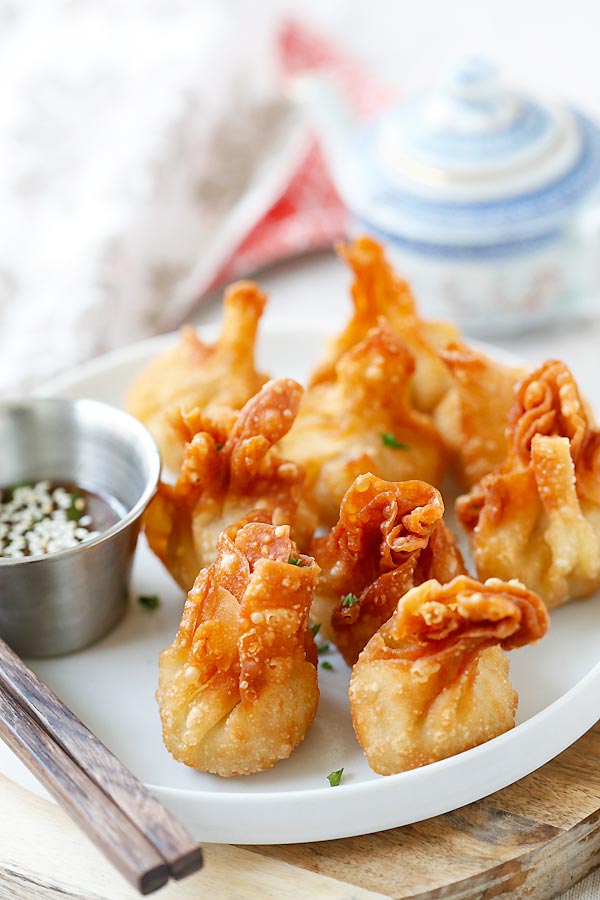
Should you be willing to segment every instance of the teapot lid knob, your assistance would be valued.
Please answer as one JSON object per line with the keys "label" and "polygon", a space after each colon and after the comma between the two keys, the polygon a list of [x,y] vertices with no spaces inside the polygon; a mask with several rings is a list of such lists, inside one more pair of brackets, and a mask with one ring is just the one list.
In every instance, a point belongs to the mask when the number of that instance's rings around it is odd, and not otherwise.
{"label": "teapot lid knob", "polygon": [[522,112],[522,100],[506,88],[495,65],[481,57],[469,56],[452,65],[436,88],[425,98],[422,109],[421,133],[417,139],[423,146],[437,134],[442,132],[452,135],[477,133],[480,138],[497,133],[499,128],[509,128]]}
{"label": "teapot lid knob", "polygon": [[447,92],[459,100],[492,101],[497,99],[501,91],[498,67],[490,61],[480,56],[471,55],[465,57],[453,64],[447,72],[444,81]]}

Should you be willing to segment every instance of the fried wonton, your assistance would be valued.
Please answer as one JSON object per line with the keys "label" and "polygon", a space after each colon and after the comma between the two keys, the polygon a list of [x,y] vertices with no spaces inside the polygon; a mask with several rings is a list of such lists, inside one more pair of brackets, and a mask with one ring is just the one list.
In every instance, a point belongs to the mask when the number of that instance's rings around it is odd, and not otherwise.
{"label": "fried wonton", "polygon": [[230,286],[225,293],[223,322],[220,336],[214,345],[205,344],[191,326],[183,327],[177,346],[151,361],[136,379],[130,388],[126,400],[126,408],[148,428],[156,440],[166,465],[176,471],[181,463],[183,448],[173,427],[173,416],[177,422],[178,409],[198,408],[206,412],[211,406],[225,406],[238,410],[254,395],[267,380],[268,376],[256,370],[254,356],[257,328],[267,299],[257,285],[249,281],[241,281]]}
{"label": "fried wonton", "polygon": [[504,582],[491,578],[483,584],[461,575],[444,586],[432,579],[413,589],[400,599],[396,612],[371,639],[353,668],[349,691],[352,717],[356,735],[373,771],[387,775],[419,767],[477,746],[513,727],[518,697],[508,678],[509,663],[503,652],[539,640],[548,628],[548,614],[542,601],[517,581]]}
{"label": "fried wonton", "polygon": [[509,418],[509,451],[506,462],[472,488],[469,494],[459,498],[456,505],[458,519],[469,534],[474,559],[480,578],[516,576],[538,593],[551,609],[571,600],[588,596],[600,585],[600,433],[569,369],[560,361],[549,361],[524,380],[518,389]]}
{"label": "fried wonton", "polygon": [[344,353],[363,340],[371,329],[383,321],[406,345],[415,359],[415,368],[411,376],[411,400],[417,410],[431,412],[451,385],[449,374],[436,351],[458,336],[458,330],[449,323],[421,319],[408,284],[399,277],[385,258],[383,247],[371,238],[362,237],[347,245],[340,244],[335,249],[347,263],[354,273],[354,282],[351,289],[354,312],[344,331],[331,342],[312,377],[311,385],[334,379],[336,363]]}
{"label": "fried wonton", "polygon": [[216,420],[196,410],[182,416],[178,427],[189,436],[179,476],[174,485],[161,484],[145,515],[145,530],[149,545],[185,591],[189,590],[201,568],[210,564],[215,558],[217,537],[227,526],[253,521],[277,525],[294,523],[304,477],[303,467],[280,456],[274,445],[287,433],[295,418],[303,392],[302,387],[291,379],[269,381],[238,413],[222,411]]}
{"label": "fried wonton", "polygon": [[452,374],[453,385],[435,410],[434,419],[445,442],[455,455],[456,471],[459,479],[465,487],[471,486],[505,460],[508,450],[507,428],[509,411],[512,405],[516,386],[527,374],[527,370],[497,362],[463,343],[456,341],[440,351],[440,356]]}
{"label": "fried wonton", "polygon": [[322,571],[311,613],[312,620],[320,624],[323,637],[334,641],[349,665],[353,665],[361,651],[380,626],[390,618],[402,596],[412,587],[432,578],[444,583],[466,572],[462,558],[453,536],[443,522],[444,504],[438,490],[422,481],[386,482],[369,473],[358,477],[345,494],[340,509],[339,521],[329,534],[314,540],[311,551]]}
{"label": "fried wonton", "polygon": [[178,633],[173,643],[160,654],[158,698],[165,746],[175,758],[189,766],[223,776],[244,775],[265,770],[288,757],[305,736],[315,716],[319,695],[317,683],[317,655],[312,633],[308,627],[308,613],[319,570],[313,559],[300,554],[289,536],[289,527],[249,523],[232,536],[220,535],[217,556],[211,567],[200,572],[187,599]]}
{"label": "fried wonton", "polygon": [[343,355],[337,363],[335,380],[313,385],[305,394],[295,425],[282,443],[283,452],[306,467],[307,473],[304,502],[317,516],[321,525],[331,528],[338,519],[339,507],[345,493],[357,475],[370,471],[390,481],[400,481],[418,478],[434,484],[439,483],[446,464],[446,450],[430,417],[415,410],[410,399],[409,379],[414,369],[413,357],[400,340],[388,328],[380,327],[371,331],[366,338]]}

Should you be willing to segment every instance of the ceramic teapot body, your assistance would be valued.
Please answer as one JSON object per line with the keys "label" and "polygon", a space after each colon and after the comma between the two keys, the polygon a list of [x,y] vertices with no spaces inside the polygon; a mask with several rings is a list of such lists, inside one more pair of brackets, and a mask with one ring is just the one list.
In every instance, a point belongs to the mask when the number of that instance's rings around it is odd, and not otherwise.
{"label": "ceramic teapot body", "polygon": [[574,307],[600,291],[600,190],[600,132],[593,122],[575,110],[551,103],[543,103],[502,86],[494,68],[481,60],[468,59],[455,68],[440,87],[360,127],[353,126],[329,87],[315,80],[305,93],[322,136],[336,185],[351,214],[354,232],[367,232],[384,241],[403,276],[409,280],[421,305],[430,314],[452,318],[474,334],[513,332],[570,314]]}

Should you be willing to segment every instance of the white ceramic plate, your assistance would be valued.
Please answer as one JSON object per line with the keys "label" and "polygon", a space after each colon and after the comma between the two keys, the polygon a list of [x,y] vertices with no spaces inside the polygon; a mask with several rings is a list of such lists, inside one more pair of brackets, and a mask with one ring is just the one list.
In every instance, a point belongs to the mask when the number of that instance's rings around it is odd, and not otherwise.
{"label": "white ceramic plate", "polygon": [[[125,620],[109,637],[85,651],[58,659],[33,662],[33,667],[100,738],[189,825],[201,841],[236,843],[287,843],[339,838],[386,829],[431,817],[472,802],[523,777],[565,749],[595,722],[600,714],[600,596],[554,612],[549,635],[537,645],[510,654],[512,679],[520,694],[517,728],[489,742],[449,759],[409,772],[385,778],[371,773],[352,731],[346,691],[349,671],[335,651],[327,656],[335,671],[320,670],[321,697],[318,714],[306,739],[289,759],[260,775],[227,779],[195,772],[174,761],[163,747],[155,698],[158,653],[175,634],[185,598],[141,539],[133,573],[131,608]],[[88,364],[48,386],[48,391],[85,396],[119,404],[132,377],[145,362],[173,341],[171,337],[150,340]],[[298,323],[269,328],[267,322],[258,354],[265,370],[302,379],[319,354],[324,332]],[[0,770],[19,782],[40,791],[35,780],[0,743]],[[159,593],[162,605],[155,612],[141,608],[134,598],[143,593]],[[342,785],[331,789],[325,776],[344,766]]]}

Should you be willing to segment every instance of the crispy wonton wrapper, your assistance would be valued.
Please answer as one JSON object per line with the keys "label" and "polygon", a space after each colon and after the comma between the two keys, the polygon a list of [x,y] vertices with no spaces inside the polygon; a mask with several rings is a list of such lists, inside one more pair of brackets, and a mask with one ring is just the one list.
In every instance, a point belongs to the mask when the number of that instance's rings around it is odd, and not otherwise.
{"label": "crispy wonton wrapper", "polygon": [[183,327],[177,346],[151,361],[136,379],[130,388],[126,400],[126,408],[148,428],[156,440],[166,465],[174,471],[178,471],[183,454],[183,447],[173,423],[180,409],[198,408],[207,413],[212,406],[224,406],[239,410],[260,388],[267,381],[268,376],[256,370],[254,356],[257,327],[265,306],[266,298],[257,285],[249,281],[239,281],[225,291],[223,323],[220,336],[214,345],[205,344],[191,326]]}
{"label": "crispy wonton wrapper", "polygon": [[455,456],[455,467],[456,473],[463,486],[468,488],[505,461],[508,450],[507,426],[517,384],[526,377],[528,370],[499,363],[461,342],[455,341],[439,351],[441,359],[445,362],[452,376],[453,384],[435,410],[434,419],[445,442]]}
{"label": "crispy wonton wrapper", "polygon": [[448,322],[428,321],[419,317],[409,285],[397,275],[385,257],[383,247],[371,238],[361,237],[348,245],[340,244],[336,247],[337,252],[347,263],[354,273],[354,282],[351,289],[354,313],[343,332],[331,342],[322,360],[313,374],[311,384],[334,380],[336,364],[342,355],[364,339],[370,330],[383,321],[406,345],[415,359],[415,368],[411,376],[411,400],[417,410],[431,412],[451,385],[450,375],[436,351],[459,336],[457,329]]}
{"label": "crispy wonton wrapper", "polygon": [[600,584],[600,434],[569,370],[562,362],[548,361],[525,380],[517,392],[509,420],[509,453],[505,463],[473,487],[470,493],[458,499],[456,508],[459,520],[469,534],[474,558],[480,578],[516,576],[539,594],[550,608],[591,595]]}
{"label": "crispy wonton wrapper", "polygon": [[179,476],[174,486],[160,482],[157,494],[149,506],[144,519],[146,535],[150,547],[184,589],[189,590],[201,568],[210,564],[215,559],[217,538],[220,532],[232,525],[255,521],[277,525],[294,523],[304,477],[303,467],[281,457],[274,446],[286,433],[294,421],[303,392],[302,387],[291,379],[269,381],[239,412],[221,411],[217,421],[197,411],[181,416],[178,428],[189,438]]}
{"label": "crispy wonton wrapper", "polygon": [[386,482],[368,473],[358,477],[348,490],[341,504],[339,521],[328,535],[314,540],[311,551],[322,570],[311,613],[313,621],[320,623],[322,636],[334,641],[349,665],[353,665],[361,651],[372,636],[393,613],[400,598],[414,586],[432,578],[444,583],[467,571],[453,536],[442,521],[444,506],[439,490],[422,481]]}
{"label": "crispy wonton wrapper", "polygon": [[197,769],[224,776],[243,775],[266,770],[287,757],[304,738],[314,718],[318,704],[317,657],[313,636],[308,626],[308,613],[319,570],[312,558],[300,555],[289,535],[289,527],[252,523],[242,528],[235,536],[220,535],[217,557],[211,567],[200,572],[188,596],[179,630],[173,643],[160,654],[158,700],[162,722],[164,743],[175,759]]}
{"label": "crispy wonton wrapper", "polygon": [[413,589],[402,598],[394,615],[370,640],[353,669],[349,691],[355,733],[373,771],[387,775],[422,766],[474,747],[513,727],[518,697],[508,678],[509,663],[503,652],[539,640],[548,628],[548,614],[542,601],[517,581],[504,582],[493,578],[482,584],[464,575],[443,586],[433,579]]}
{"label": "crispy wonton wrapper", "polygon": [[435,484],[439,483],[446,465],[447,451],[430,417],[415,410],[410,399],[409,379],[414,369],[413,357],[400,340],[388,328],[380,327],[371,331],[366,338],[343,355],[336,364],[336,379],[313,385],[305,394],[295,425],[282,443],[282,453],[307,467],[307,478],[303,497],[304,505],[314,513],[321,525],[331,528],[338,519],[339,507],[345,493],[357,475],[370,471],[387,480],[402,481],[417,478]]}

